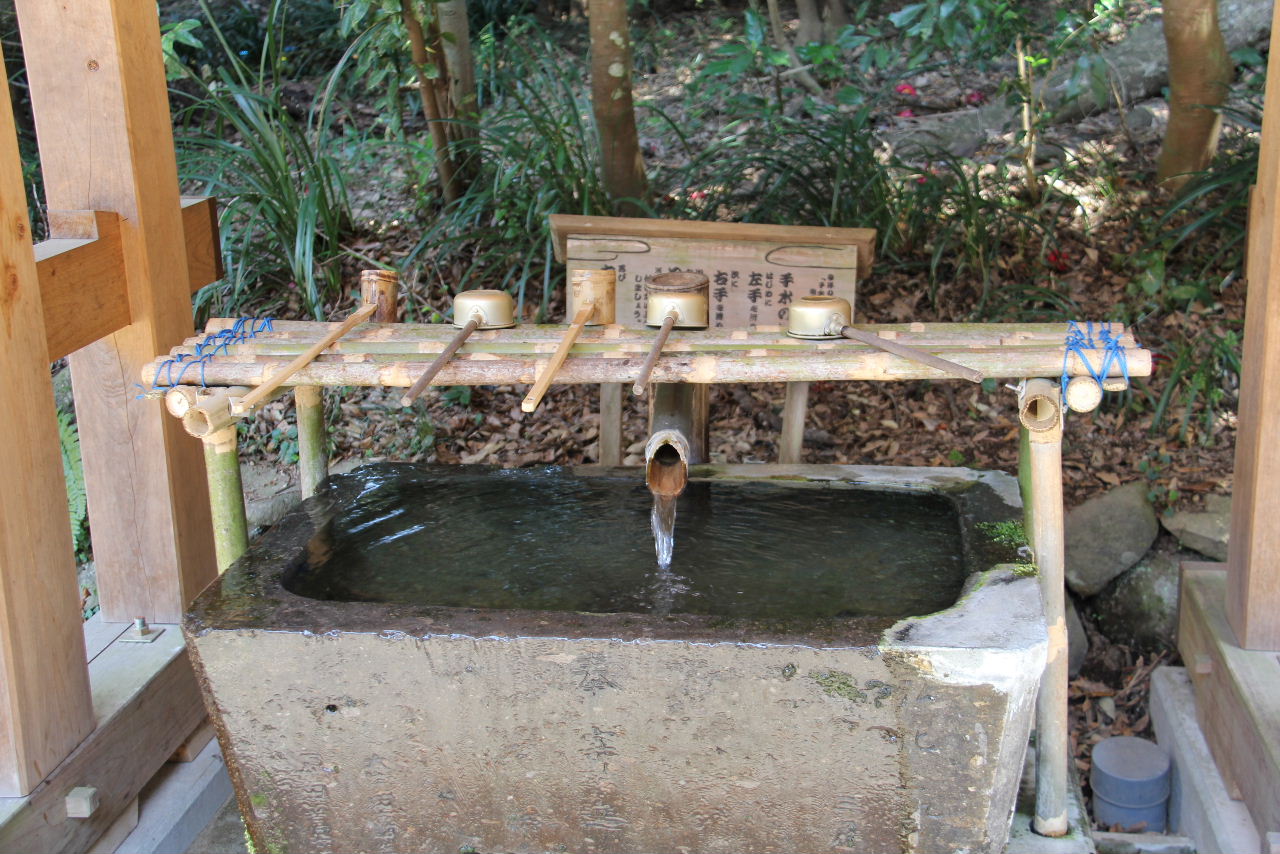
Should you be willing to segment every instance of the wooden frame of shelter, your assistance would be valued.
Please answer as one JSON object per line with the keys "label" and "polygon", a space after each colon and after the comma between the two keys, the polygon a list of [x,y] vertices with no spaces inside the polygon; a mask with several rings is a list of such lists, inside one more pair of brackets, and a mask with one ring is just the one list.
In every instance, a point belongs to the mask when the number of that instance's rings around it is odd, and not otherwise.
{"label": "wooden frame of shelter", "polygon": [[[207,485],[199,448],[155,402],[136,400],[131,390],[143,365],[193,334],[189,294],[220,276],[214,211],[208,201],[183,201],[179,195],[155,4],[146,0],[80,0],[76,4],[17,0],[46,188],[51,240],[32,245],[10,104],[0,99],[0,380],[5,406],[0,409],[0,798],[0,851],[84,851],[135,801],[144,784],[205,718],[194,676],[173,623],[216,572]],[[1271,439],[1280,427],[1280,261],[1270,252],[1280,232],[1280,108],[1265,114],[1262,159],[1250,233],[1249,270],[1253,277],[1246,330],[1231,559],[1226,567],[1190,567],[1183,600],[1182,645],[1200,696],[1204,728],[1224,772],[1236,783],[1263,832],[1279,829],[1280,680],[1275,677],[1275,650],[1280,649],[1280,533],[1265,524],[1265,515],[1280,498],[1280,451]],[[86,625],[81,622],[48,366],[66,354],[71,359],[104,619]],[[123,644],[127,621],[139,616],[166,630],[155,643]],[[80,786],[97,789],[86,817],[68,816],[67,795]],[[1280,62],[1269,71],[1269,89],[1280,92]],[[1280,48],[1280,5],[1272,43]]]}

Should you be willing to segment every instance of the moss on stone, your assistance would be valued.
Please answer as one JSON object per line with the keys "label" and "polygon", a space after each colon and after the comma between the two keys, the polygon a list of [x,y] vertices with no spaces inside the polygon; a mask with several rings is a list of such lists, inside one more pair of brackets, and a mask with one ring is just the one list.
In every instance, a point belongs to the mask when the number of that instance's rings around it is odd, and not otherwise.
{"label": "moss on stone", "polygon": [[1022,522],[1017,520],[1008,520],[999,522],[983,522],[977,523],[976,527],[996,543],[1017,549],[1029,545],[1026,533]]}

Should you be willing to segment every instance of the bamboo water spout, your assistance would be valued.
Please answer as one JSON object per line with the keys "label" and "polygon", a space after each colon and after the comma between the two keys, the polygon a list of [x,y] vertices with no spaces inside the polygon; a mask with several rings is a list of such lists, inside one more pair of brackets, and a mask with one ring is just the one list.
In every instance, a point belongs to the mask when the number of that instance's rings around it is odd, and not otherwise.
{"label": "bamboo water spout", "polygon": [[982,382],[985,377],[982,372],[936,356],[913,347],[905,346],[849,325],[852,315],[848,301],[834,297],[805,296],[789,308],[788,334],[796,338],[825,339],[841,337],[856,341],[976,383]]}

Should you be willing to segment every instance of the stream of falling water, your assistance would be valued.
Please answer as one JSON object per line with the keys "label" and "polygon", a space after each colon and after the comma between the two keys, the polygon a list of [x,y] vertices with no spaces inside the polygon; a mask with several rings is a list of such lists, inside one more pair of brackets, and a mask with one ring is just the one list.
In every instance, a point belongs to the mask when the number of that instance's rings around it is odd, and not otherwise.
{"label": "stream of falling water", "polygon": [[676,597],[689,589],[680,577],[670,571],[674,547],[674,528],[676,516],[677,498],[673,496],[664,496],[655,494],[651,518],[658,570],[653,586],[653,613],[663,615],[672,613]]}

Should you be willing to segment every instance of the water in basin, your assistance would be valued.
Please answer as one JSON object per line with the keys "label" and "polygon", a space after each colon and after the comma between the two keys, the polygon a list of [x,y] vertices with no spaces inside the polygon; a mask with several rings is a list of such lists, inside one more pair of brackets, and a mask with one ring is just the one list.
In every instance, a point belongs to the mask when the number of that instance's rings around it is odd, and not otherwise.
{"label": "water in basin", "polygon": [[316,599],[495,609],[680,614],[780,618],[898,617],[931,613],[954,603],[966,576],[958,514],[952,501],[938,494],[864,489],[846,485],[692,482],[678,501],[677,545],[667,574],[656,566],[650,518],[652,499],[640,479],[578,475],[562,469],[519,470],[436,468],[384,463],[333,479],[329,487],[357,497],[341,504],[309,543],[307,557],[283,581],[290,592]]}

